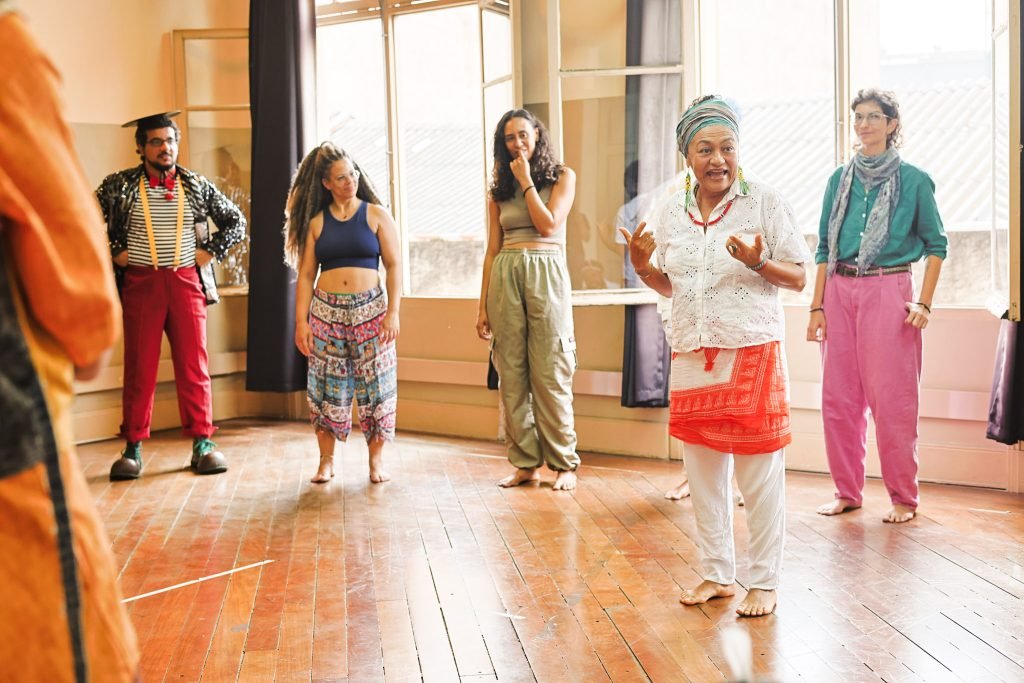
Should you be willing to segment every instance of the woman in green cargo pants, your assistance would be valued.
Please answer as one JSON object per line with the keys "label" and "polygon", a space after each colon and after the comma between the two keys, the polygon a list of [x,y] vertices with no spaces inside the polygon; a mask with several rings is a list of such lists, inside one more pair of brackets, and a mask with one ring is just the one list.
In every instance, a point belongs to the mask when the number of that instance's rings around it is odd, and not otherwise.
{"label": "woman in green cargo pants", "polygon": [[504,407],[508,458],[516,471],[501,480],[498,486],[509,487],[540,480],[539,468],[545,464],[557,473],[552,490],[573,490],[576,485],[577,456],[572,401],[572,378],[576,365],[576,345],[573,331],[571,287],[565,260],[565,224],[575,196],[575,172],[553,158],[546,129],[533,114],[519,108],[505,113],[494,133],[494,164],[488,196],[488,235],[477,324],[478,336],[492,343],[493,361],[499,376],[499,390]]}

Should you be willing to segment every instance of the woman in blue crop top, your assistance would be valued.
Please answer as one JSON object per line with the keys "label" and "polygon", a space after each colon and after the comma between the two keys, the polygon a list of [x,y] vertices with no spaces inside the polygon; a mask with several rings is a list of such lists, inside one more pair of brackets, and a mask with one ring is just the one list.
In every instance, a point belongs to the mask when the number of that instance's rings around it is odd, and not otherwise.
{"label": "woman in blue crop top", "polygon": [[575,196],[575,173],[552,157],[547,133],[542,123],[529,112],[521,109],[505,113],[494,132],[494,165],[488,199],[488,236],[477,324],[478,336],[492,343],[492,358],[499,377],[499,389],[505,410],[508,459],[516,470],[498,483],[505,488],[539,480],[539,468],[545,464],[557,473],[553,490],[572,490],[576,485],[577,456],[572,403],[572,378],[576,365],[570,282],[564,253],[566,220]]}
{"label": "woman in blue crop top", "polygon": [[[369,476],[373,484],[391,479],[382,466],[383,443],[394,440],[397,393],[395,341],[398,337],[402,271],[397,231],[392,216],[382,207],[368,179],[346,153],[328,142],[311,151],[300,165],[290,189],[286,212],[286,261],[297,270],[295,344],[308,359],[307,397],[319,447],[320,461],[314,483],[327,483],[334,475],[334,450],[336,441],[346,441],[351,428],[352,400],[358,400],[360,426],[369,448]],[[383,262],[386,272],[385,288],[381,288],[378,267]]]}

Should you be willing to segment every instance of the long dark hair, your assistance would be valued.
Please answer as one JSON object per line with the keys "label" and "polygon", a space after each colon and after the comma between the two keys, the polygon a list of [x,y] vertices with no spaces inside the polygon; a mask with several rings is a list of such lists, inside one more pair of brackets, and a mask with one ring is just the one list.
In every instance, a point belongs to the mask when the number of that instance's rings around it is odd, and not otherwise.
{"label": "long dark hair", "polygon": [[524,109],[514,109],[505,113],[495,128],[493,143],[494,163],[489,191],[490,197],[496,202],[507,201],[515,195],[516,189],[515,179],[510,167],[512,159],[505,144],[505,126],[513,118],[524,118],[538,132],[533,157],[529,160],[532,180],[538,191],[557,182],[565,167],[552,156],[550,139],[543,123],[529,111]]}
{"label": "long dark hair", "polygon": [[297,270],[300,257],[308,236],[310,220],[332,203],[332,193],[323,186],[322,180],[327,178],[332,165],[336,162],[344,160],[360,175],[356,195],[361,200],[374,204],[381,204],[371,181],[358,165],[347,153],[330,142],[324,142],[307,154],[294,174],[286,203],[284,228],[285,244],[285,263]]}

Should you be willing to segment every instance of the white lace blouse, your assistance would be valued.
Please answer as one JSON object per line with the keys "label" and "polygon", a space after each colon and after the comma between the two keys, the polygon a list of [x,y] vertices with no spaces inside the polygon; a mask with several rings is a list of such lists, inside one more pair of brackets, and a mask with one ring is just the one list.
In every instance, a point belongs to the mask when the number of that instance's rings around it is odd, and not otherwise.
{"label": "white lace blouse", "polygon": [[666,330],[673,351],[684,352],[704,348],[739,348],[782,340],[784,336],[783,310],[776,287],[732,257],[725,247],[727,238],[735,234],[752,246],[756,234],[761,233],[765,249],[763,256],[772,260],[799,263],[811,263],[811,256],[790,206],[772,189],[756,182],[748,182],[748,192],[742,193],[738,180],[709,216],[709,227],[704,230],[699,210],[692,198],[687,212],[685,190],[678,190],[651,212],[647,230],[653,230],[656,243],[655,261],[671,280],[673,292]]}

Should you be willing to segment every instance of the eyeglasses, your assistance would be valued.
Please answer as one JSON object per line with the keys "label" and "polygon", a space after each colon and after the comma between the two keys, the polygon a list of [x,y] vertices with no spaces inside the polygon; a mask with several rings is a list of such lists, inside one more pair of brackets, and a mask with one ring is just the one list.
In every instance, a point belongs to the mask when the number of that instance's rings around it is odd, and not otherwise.
{"label": "eyeglasses", "polygon": [[148,140],[146,144],[150,147],[155,148],[159,148],[166,144],[170,146],[176,146],[178,142],[176,138],[173,137],[169,138],[153,138]]}
{"label": "eyeglasses", "polygon": [[880,112],[871,112],[867,114],[855,113],[854,116],[854,123],[858,125],[864,123],[865,121],[871,125],[875,125],[892,118]]}
{"label": "eyeglasses", "polygon": [[359,171],[354,170],[348,174],[343,174],[336,176],[337,181],[342,181],[349,180],[354,183],[358,183],[360,175]]}

